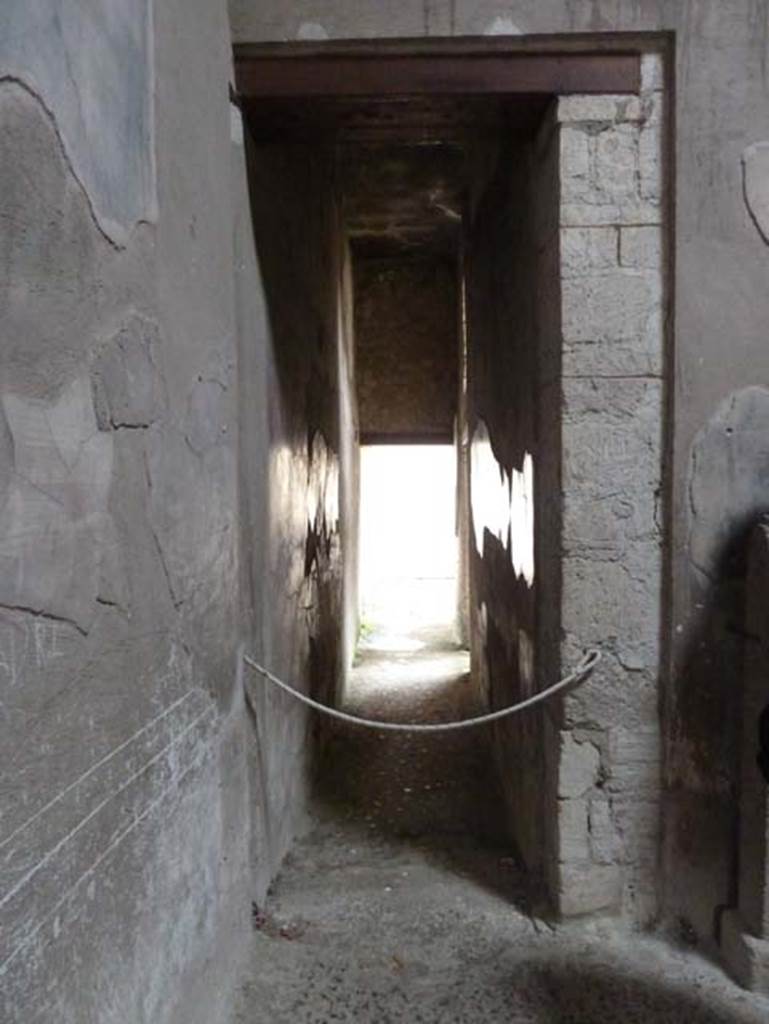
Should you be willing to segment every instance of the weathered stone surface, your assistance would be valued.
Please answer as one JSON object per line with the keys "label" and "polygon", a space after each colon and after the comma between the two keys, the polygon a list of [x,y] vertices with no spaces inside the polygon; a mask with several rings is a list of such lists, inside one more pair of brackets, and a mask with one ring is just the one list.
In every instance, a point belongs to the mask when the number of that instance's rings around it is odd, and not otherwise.
{"label": "weathered stone surface", "polygon": [[617,270],[603,273],[591,273],[562,281],[563,336],[566,343],[584,341],[643,339],[650,319],[658,315],[661,301],[659,275],[654,273]]}
{"label": "weathered stone surface", "polygon": [[642,490],[622,495],[615,494],[607,483],[603,488],[603,493],[598,493],[598,484],[590,487],[587,494],[574,493],[565,497],[563,510],[564,550],[571,554],[581,551],[589,551],[593,557],[612,559],[626,551],[629,545],[639,541],[659,541],[659,525],[656,519],[657,505],[654,493]]}
{"label": "weathered stone surface", "polygon": [[605,796],[594,796],[590,799],[588,808],[589,842],[590,859],[599,864],[612,864],[616,861],[620,852],[620,844],[616,829],[611,812],[611,804]]}
{"label": "weathered stone surface", "polygon": [[[658,544],[640,544],[628,550],[627,563],[567,556],[564,563],[563,606],[563,627],[584,647],[593,645],[607,646],[614,651],[619,662],[628,672],[655,671],[658,659],[659,607],[658,582],[661,564]],[[581,698],[586,706],[595,687],[585,688]],[[637,685],[627,680],[624,685]]]}
{"label": "weathered stone surface", "polygon": [[765,242],[769,243],[769,142],[761,141],[746,147],[742,155],[744,190],[745,201],[753,221]]}
{"label": "weathered stone surface", "polygon": [[[588,833],[583,868],[588,879],[591,865],[604,869],[610,894],[589,891],[570,911],[620,906],[638,921],[653,918],[656,901],[655,866],[658,846],[659,740],[656,687],[659,636],[661,435],[663,348],[663,308],[660,243],[658,191],[653,177],[660,165],[658,105],[651,96],[632,108],[637,123],[561,124],[560,162],[562,179],[561,219],[562,299],[562,534],[563,542],[561,620],[563,658],[570,664],[588,645],[602,648],[605,660],[588,682],[564,699],[564,717],[567,724],[650,730],[653,750],[644,761],[637,750],[618,750],[618,739],[593,746],[601,769],[594,779],[587,805]],[[624,796],[623,782],[638,771],[644,800]],[[568,907],[571,894],[564,894],[561,905]],[[586,100],[582,111],[598,110]],[[623,794],[612,799],[612,784]]]}
{"label": "weathered stone surface", "polygon": [[661,90],[664,86],[664,61],[661,53],[644,53],[641,58],[641,90],[642,94],[654,91]]}
{"label": "weathered stone surface", "polygon": [[631,125],[622,125],[594,134],[567,125],[561,129],[561,189],[562,203],[584,202],[593,205],[606,205],[631,202],[637,198],[638,129]]}
{"label": "weathered stone surface", "polygon": [[613,796],[612,801],[613,816],[621,842],[620,862],[629,864],[630,868],[625,879],[625,888],[638,888],[639,882],[643,891],[633,896],[653,905],[655,901],[656,871],[659,859],[660,841],[660,765],[657,763],[652,791]]}
{"label": "weathered stone surface", "polygon": [[590,187],[591,161],[591,138],[588,133],[578,128],[567,125],[561,127],[559,134],[560,163],[561,181],[566,184],[568,194],[584,192]]}
{"label": "weathered stone surface", "polygon": [[560,255],[561,270],[563,277],[582,275],[586,273],[614,269],[618,264],[618,233],[614,227],[601,227],[597,228],[563,228],[560,233]]}
{"label": "weathered stone surface", "polygon": [[564,202],[561,212],[561,226],[649,225],[657,225],[662,223],[662,214],[660,202],[633,196],[621,202],[608,201],[590,202],[584,195]]}
{"label": "weathered stone surface", "polygon": [[562,798],[582,798],[598,781],[600,762],[600,753],[594,744],[588,741],[577,742],[571,732],[566,731],[561,734],[558,795]]}
{"label": "weathered stone surface", "polygon": [[619,262],[621,266],[636,269],[660,270],[662,253],[662,231],[656,226],[634,227],[626,226],[619,229]]}
{"label": "weathered stone surface", "polygon": [[659,381],[640,379],[602,379],[595,378],[565,380],[563,388],[563,414],[565,426],[563,444],[563,474],[565,493],[581,498],[611,496],[633,502],[638,496],[648,508],[659,482],[661,433],[662,389]]}
{"label": "weathered stone surface", "polygon": [[633,122],[641,119],[641,105],[638,97],[623,95],[573,95],[559,97],[557,117],[560,122],[602,122],[613,123],[626,121]]}
{"label": "weathered stone surface", "polygon": [[596,226],[618,224],[656,224],[661,220],[659,178],[661,165],[660,135],[657,94],[644,103],[642,123],[605,124],[597,131],[578,124],[566,123],[561,125],[560,136],[561,198],[561,226]]}
{"label": "weathered stone surface", "polygon": [[643,126],[639,135],[638,150],[638,188],[641,199],[656,205],[661,205],[663,196],[662,191],[663,171],[662,156],[662,128],[659,121],[654,121]]}
{"label": "weathered stone surface", "polygon": [[[593,152],[593,173],[592,188],[588,194],[597,198],[607,197],[618,203],[635,197],[637,189],[638,148],[639,134],[635,126],[621,125],[590,138]],[[565,198],[571,198],[567,192]]]}
{"label": "weathered stone surface", "polygon": [[563,917],[570,917],[619,909],[621,897],[621,870],[616,864],[594,864],[590,862],[579,864],[571,862],[560,866],[560,884],[558,896],[558,910]]}
{"label": "weathered stone surface", "polygon": [[644,793],[652,797],[659,792],[661,769],[661,748],[659,730],[653,723],[643,729],[618,727],[609,730],[609,759],[612,770],[605,784],[609,790],[616,793]]}
{"label": "weathered stone surface", "polygon": [[[564,726],[574,728],[598,722],[605,726],[623,725],[642,727],[658,715],[657,666],[633,667],[631,671],[625,663],[636,666],[641,662],[636,649],[624,650],[619,654],[613,652],[614,641],[610,635],[608,644],[603,647],[603,658],[598,670],[593,673],[589,682],[567,696],[564,702]],[[563,664],[575,664],[587,646],[580,636],[567,633],[563,641]]]}
{"label": "weathered stone surface", "polygon": [[586,800],[578,799],[558,799],[558,836],[559,840],[558,851],[559,861],[583,861],[589,859],[590,855],[588,836],[588,812]]}

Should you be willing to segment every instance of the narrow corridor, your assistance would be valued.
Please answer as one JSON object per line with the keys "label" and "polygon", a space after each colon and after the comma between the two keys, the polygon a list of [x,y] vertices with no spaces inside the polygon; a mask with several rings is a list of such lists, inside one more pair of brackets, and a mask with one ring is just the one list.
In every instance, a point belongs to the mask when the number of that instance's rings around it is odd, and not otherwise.
{"label": "narrow corridor", "polygon": [[[686,1022],[690,1024],[757,1024],[765,1018],[759,999],[736,991],[720,971],[686,949],[673,950],[661,940],[628,935],[610,921],[557,927],[548,918],[545,902],[526,878],[506,840],[488,739],[480,729],[434,735],[377,732],[335,723],[325,749],[313,829],[293,846],[263,908],[255,907],[251,965],[229,1024],[397,1024],[520,1024],[585,1024]],[[392,721],[439,721],[472,716],[480,710],[469,677],[468,654],[453,643],[449,630],[423,628],[404,634],[375,631],[361,646],[344,706],[347,711]]]}

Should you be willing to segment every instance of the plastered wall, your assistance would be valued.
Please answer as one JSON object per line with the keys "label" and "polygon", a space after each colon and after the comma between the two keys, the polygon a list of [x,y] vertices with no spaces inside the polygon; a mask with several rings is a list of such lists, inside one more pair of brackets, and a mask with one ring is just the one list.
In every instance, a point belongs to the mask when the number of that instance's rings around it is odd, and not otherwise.
{"label": "plastered wall", "polygon": [[[242,228],[243,259],[238,261],[238,303],[244,324],[241,386],[243,414],[241,438],[244,510],[243,541],[248,560],[246,587],[254,629],[255,656],[272,671],[313,693],[314,698],[331,704],[340,692],[355,625],[349,618],[355,606],[354,579],[343,564],[342,552],[354,547],[357,492],[355,488],[354,405],[351,389],[349,287],[345,253],[335,200],[333,155],[300,145],[262,145],[250,135],[246,115],[244,135],[251,215]],[[247,683],[254,720],[254,805],[262,821],[254,831],[259,898],[301,823],[307,806],[316,741],[306,711],[252,676]],[[349,609],[342,596],[349,587]]]}
{"label": "plastered wall", "polygon": [[[547,223],[552,229],[558,198],[556,174],[548,173],[547,152],[538,152],[530,134],[501,141],[495,171],[471,213],[466,229],[464,266],[466,277],[470,527],[469,531],[471,647],[474,674],[491,709],[501,708],[531,695],[537,685],[535,656],[537,627],[534,552],[534,483],[540,457],[537,430],[539,390],[539,344],[542,286],[539,253],[547,239]],[[541,713],[537,711],[499,724],[492,730],[497,766],[507,805],[509,832],[524,862],[533,873],[542,871],[544,856],[544,754]]]}
{"label": "plastered wall", "polygon": [[[238,575],[236,336],[233,307],[229,116],[226,89],[230,58],[227,16],[221,4],[151,5],[136,0],[126,5],[3,5],[0,57],[2,268],[0,283],[0,719],[3,777],[0,894],[0,1018],[9,1021],[158,1021],[206,1018],[231,977],[227,964],[248,925],[248,797],[245,756],[248,738],[235,669],[241,621]],[[180,18],[195,29],[178,33]]]}
{"label": "plastered wall", "polygon": [[[339,250],[332,196],[322,162],[304,179],[284,153],[278,189],[265,160],[249,194],[242,119],[228,99],[232,41],[224,3],[91,3],[5,4],[0,19],[0,611],[0,748],[2,755],[0,866],[0,1019],[10,1022],[201,1022],[217,1018],[228,996],[250,925],[252,899],[258,902],[307,805],[307,722],[270,699],[249,710],[237,661],[240,648],[256,652],[326,698],[337,686],[341,586],[339,560]],[[286,304],[285,249],[255,248],[251,199],[257,222],[270,195],[277,198],[272,216],[307,258],[296,272],[307,287]],[[301,225],[294,187],[318,198]]]}

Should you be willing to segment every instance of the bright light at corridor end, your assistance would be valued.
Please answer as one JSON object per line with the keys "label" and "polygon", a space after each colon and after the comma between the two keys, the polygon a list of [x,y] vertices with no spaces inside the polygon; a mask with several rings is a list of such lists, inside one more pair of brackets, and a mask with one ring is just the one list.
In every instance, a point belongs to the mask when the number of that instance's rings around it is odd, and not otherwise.
{"label": "bright light at corridor end", "polygon": [[372,445],[361,448],[360,567],[361,609],[363,621],[373,626],[406,632],[420,626],[453,624],[456,618],[458,545],[455,529],[456,491],[456,453],[453,445]]}

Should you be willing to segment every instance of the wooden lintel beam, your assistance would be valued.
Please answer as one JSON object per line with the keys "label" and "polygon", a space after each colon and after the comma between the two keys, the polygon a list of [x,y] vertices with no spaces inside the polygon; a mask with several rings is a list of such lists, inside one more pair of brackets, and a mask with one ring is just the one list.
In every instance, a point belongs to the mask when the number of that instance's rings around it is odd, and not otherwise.
{"label": "wooden lintel beam", "polygon": [[640,85],[640,58],[638,54],[596,53],[592,54],[550,53],[395,55],[259,56],[236,53],[235,65],[237,89],[242,98],[377,97],[419,95],[560,95],[574,93],[637,93]]}

